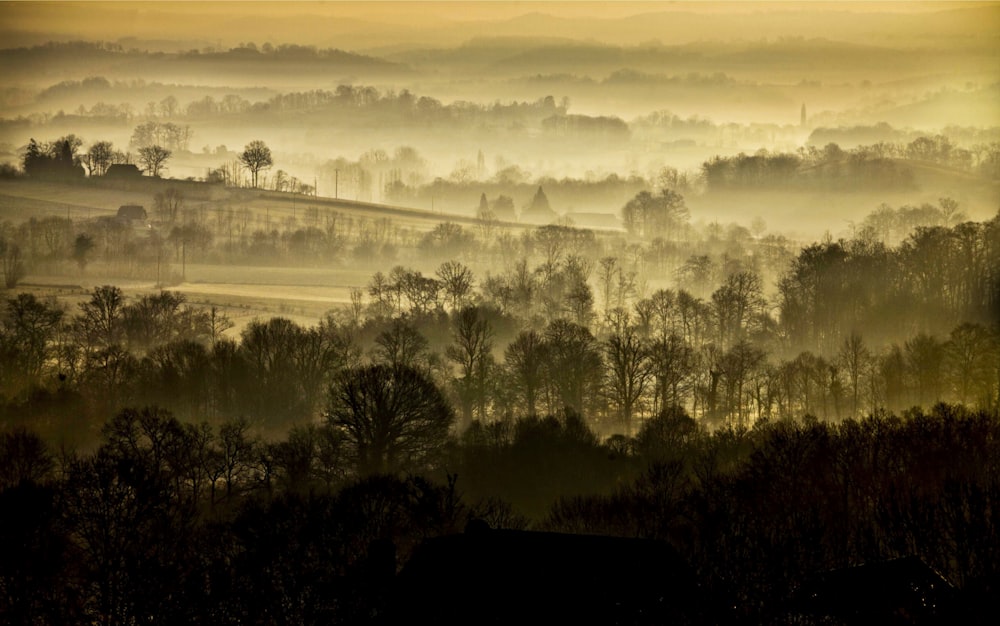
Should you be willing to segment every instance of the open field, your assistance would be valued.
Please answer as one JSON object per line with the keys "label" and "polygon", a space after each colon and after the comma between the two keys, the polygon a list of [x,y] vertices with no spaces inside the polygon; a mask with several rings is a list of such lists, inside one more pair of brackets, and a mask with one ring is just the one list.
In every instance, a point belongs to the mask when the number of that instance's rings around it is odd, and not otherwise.
{"label": "open field", "polygon": [[[273,222],[282,223],[290,219],[305,222],[310,214],[321,219],[327,212],[335,212],[344,217],[366,220],[390,219],[395,227],[425,232],[446,221],[468,226],[480,224],[476,218],[420,209],[332,198],[224,187],[187,181],[143,179],[125,184],[86,180],[76,184],[42,182],[22,180],[0,180],[0,220],[20,221],[32,217],[59,216],[77,220],[115,214],[119,206],[127,204],[142,205],[150,212],[155,203],[155,195],[171,187],[179,189],[184,196],[184,206],[211,214],[215,211],[231,209],[248,209],[257,217],[264,215]],[[521,229],[529,226],[513,223],[502,223],[507,227]]]}
{"label": "open field", "polygon": [[[314,325],[330,310],[344,308],[350,301],[351,287],[363,287],[370,277],[367,271],[347,269],[329,269],[206,265],[187,265],[187,281],[174,285],[164,285],[163,289],[184,294],[191,304],[207,307],[215,306],[226,313],[235,325],[227,334],[236,336],[252,319],[282,316],[304,325]],[[17,290],[33,292],[40,297],[53,297],[74,311],[77,304],[85,300],[94,287],[112,281],[131,299],[160,291],[153,281],[92,278],[76,275],[28,275]]]}

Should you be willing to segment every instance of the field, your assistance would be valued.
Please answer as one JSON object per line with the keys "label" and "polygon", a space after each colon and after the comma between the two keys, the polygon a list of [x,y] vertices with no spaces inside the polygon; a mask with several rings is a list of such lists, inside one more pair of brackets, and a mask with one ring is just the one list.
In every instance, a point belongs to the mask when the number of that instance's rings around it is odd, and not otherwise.
{"label": "field", "polygon": [[[477,223],[474,219],[419,210],[332,199],[217,187],[183,181],[144,180],[139,183],[98,185],[85,180],[82,184],[48,184],[24,181],[0,181],[0,219],[16,223],[32,218],[67,217],[77,222],[112,216],[122,204],[139,204],[151,210],[155,193],[170,186],[179,187],[186,196],[190,207],[207,213],[210,221],[214,212],[233,208],[248,209],[253,221],[277,225],[306,224],[310,208],[314,217],[329,211],[360,222],[388,219],[395,228],[417,234],[428,231],[443,221],[453,221],[467,227]],[[228,333],[235,335],[252,319],[283,315],[301,324],[313,325],[332,309],[346,306],[350,301],[350,288],[364,287],[373,272],[368,269],[337,267],[283,267],[250,265],[186,264],[185,281],[179,281],[180,263],[173,263],[164,269],[164,275],[174,275],[165,288],[185,294],[191,303],[220,307],[236,324]],[[19,288],[35,291],[38,295],[55,297],[74,306],[95,286],[112,282],[133,298],[159,290],[154,280],[134,280],[103,276],[100,267],[92,267],[86,272],[71,270],[53,274],[27,274]]]}

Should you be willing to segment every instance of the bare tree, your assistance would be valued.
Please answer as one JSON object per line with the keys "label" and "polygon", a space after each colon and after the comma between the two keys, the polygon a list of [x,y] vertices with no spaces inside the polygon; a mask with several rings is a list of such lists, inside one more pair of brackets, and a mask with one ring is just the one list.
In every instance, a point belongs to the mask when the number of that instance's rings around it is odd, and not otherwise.
{"label": "bare tree", "polygon": [[262,140],[254,140],[245,146],[244,150],[239,156],[239,160],[243,167],[250,171],[251,175],[251,183],[253,188],[258,188],[259,173],[263,170],[270,168],[273,164],[272,154],[268,146]]}
{"label": "bare tree", "polygon": [[165,190],[154,195],[154,209],[160,221],[169,224],[173,224],[177,219],[184,202],[184,197],[182,191],[175,187],[170,187]]}
{"label": "bare tree", "polygon": [[25,276],[27,272],[25,267],[21,250],[17,243],[0,237],[0,263],[2,263],[4,286],[9,289],[16,287],[18,283]]}
{"label": "bare tree", "polygon": [[81,160],[88,169],[88,172],[91,177],[105,175],[111,164],[115,162],[115,152],[111,142],[107,141],[100,141],[91,146]]}
{"label": "bare tree", "polygon": [[353,457],[357,471],[363,474],[384,473],[419,469],[432,461],[435,453],[445,443],[455,415],[440,390],[427,376],[412,368],[375,365],[357,369],[345,370],[329,388],[328,406],[325,415],[328,425],[345,433],[346,446]]}
{"label": "bare tree", "polygon": [[165,169],[165,163],[171,156],[172,152],[158,145],[143,147],[139,149],[139,160],[144,166],[145,171],[151,176],[156,177],[160,176],[161,170]]}
{"label": "bare tree", "polygon": [[860,407],[861,378],[870,357],[869,350],[865,347],[864,342],[860,334],[853,331],[842,343],[838,355],[839,364],[846,370],[850,387],[852,401],[851,418],[857,418]]}
{"label": "bare tree", "polygon": [[466,424],[471,423],[474,406],[478,411],[479,418],[484,420],[486,405],[486,388],[489,371],[492,364],[493,329],[479,307],[467,307],[456,313],[453,332],[454,344],[446,348],[446,356],[452,361],[459,365],[461,375],[455,380],[463,410],[463,420]]}
{"label": "bare tree", "polygon": [[405,319],[395,317],[387,329],[380,333],[375,340],[376,347],[372,350],[372,358],[374,362],[381,363],[394,367],[404,366],[425,371],[429,369],[430,363],[429,343],[412,322]]}
{"label": "bare tree", "polygon": [[526,415],[531,416],[536,415],[536,406],[538,395],[543,384],[545,375],[544,366],[546,359],[546,348],[543,337],[534,330],[521,331],[505,351],[505,361],[508,369],[524,395]]}
{"label": "bare tree", "polygon": [[463,305],[473,286],[474,278],[471,270],[460,262],[452,260],[444,263],[439,267],[436,273],[443,286],[444,290],[450,301],[453,310],[458,311]]}
{"label": "bare tree", "polygon": [[651,368],[646,349],[640,340],[633,325],[626,323],[606,340],[603,345],[606,365],[605,378],[605,391],[611,403],[617,410],[619,419],[625,424],[626,434],[631,435],[632,418],[651,377]]}

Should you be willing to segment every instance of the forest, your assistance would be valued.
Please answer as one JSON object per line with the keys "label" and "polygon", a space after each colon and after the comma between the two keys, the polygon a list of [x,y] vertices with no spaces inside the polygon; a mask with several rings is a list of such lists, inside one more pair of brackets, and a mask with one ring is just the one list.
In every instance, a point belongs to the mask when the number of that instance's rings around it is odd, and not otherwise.
{"label": "forest", "polygon": [[0,471],[0,624],[645,624],[996,624],[1000,576],[1000,99],[997,3],[399,3],[0,3]]}
{"label": "forest", "polygon": [[[384,585],[372,585],[369,547],[377,540],[391,540],[402,563],[422,538],[455,532],[476,518],[498,527],[650,538],[671,542],[695,568],[710,600],[687,617],[694,623],[803,620],[794,595],[801,580],[816,572],[874,558],[916,553],[961,590],[961,602],[934,610],[977,613],[987,601],[996,573],[997,413],[1000,402],[1000,258],[1000,219],[916,228],[897,245],[886,245],[877,234],[913,209],[875,211],[857,239],[813,243],[787,259],[772,295],[766,297],[758,260],[769,244],[758,241],[737,257],[731,241],[718,256],[691,256],[678,267],[677,287],[639,291],[637,275],[617,256],[594,257],[595,233],[551,225],[506,238],[508,270],[479,277],[462,261],[445,260],[431,274],[398,265],[352,293],[352,304],[308,328],[282,317],[253,320],[232,338],[228,316],[168,290],[132,299],[112,284],[95,288],[75,309],[24,292],[7,298],[2,318],[3,484],[5,545],[19,546],[4,562],[5,615],[13,620],[133,622],[145,619],[241,624],[251,614],[261,623],[382,623],[393,605]],[[421,254],[462,258],[481,242],[454,224],[420,241]],[[676,203],[647,193],[636,197],[633,221],[655,232]],[[721,598],[739,607],[723,617],[706,608]],[[652,265],[664,240],[655,238],[642,252]]]}

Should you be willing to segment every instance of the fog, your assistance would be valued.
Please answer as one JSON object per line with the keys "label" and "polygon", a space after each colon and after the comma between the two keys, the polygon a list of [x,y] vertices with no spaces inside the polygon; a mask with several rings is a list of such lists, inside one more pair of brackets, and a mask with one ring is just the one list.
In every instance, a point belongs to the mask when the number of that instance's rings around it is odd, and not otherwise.
{"label": "fog", "polygon": [[710,3],[587,2],[87,3],[6,2],[0,10],[0,543],[15,547],[0,562],[0,621],[12,623],[402,624],[407,623],[888,623],[906,614],[919,623],[987,623],[998,581],[1000,388],[1000,3]]}

